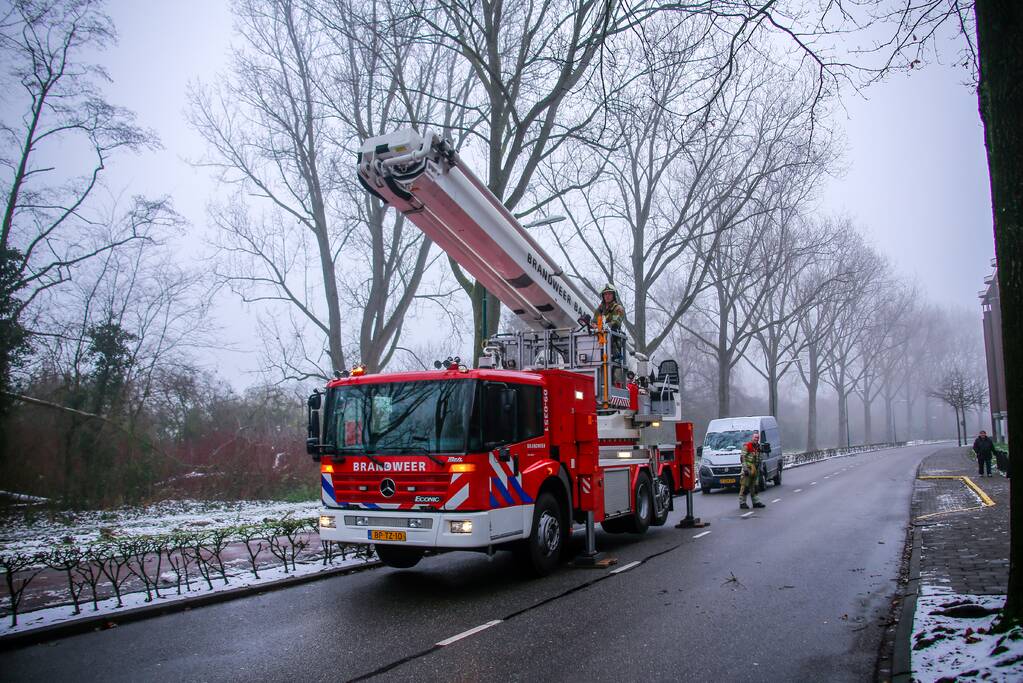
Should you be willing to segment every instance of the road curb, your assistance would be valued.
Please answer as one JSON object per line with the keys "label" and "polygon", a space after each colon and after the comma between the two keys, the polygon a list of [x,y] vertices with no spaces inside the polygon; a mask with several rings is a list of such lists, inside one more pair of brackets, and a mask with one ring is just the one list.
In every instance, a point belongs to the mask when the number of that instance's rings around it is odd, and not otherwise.
{"label": "road curb", "polygon": [[910,556],[907,581],[902,597],[892,656],[892,683],[912,683],[912,658],[911,641],[917,600],[919,593],[922,538],[921,526],[913,522],[912,508],[916,498],[917,483],[920,479],[920,472],[923,465],[922,459],[914,477],[914,483],[911,501],[911,523],[912,529],[911,537],[912,548]]}
{"label": "road curb", "polygon": [[228,601],[260,593],[273,591],[336,576],[355,573],[375,568],[382,565],[377,559],[360,565],[327,569],[323,571],[277,579],[183,598],[165,603],[144,605],[114,612],[101,613],[20,632],[0,636],[0,652],[92,631],[115,627],[122,624]]}
{"label": "road curb", "polygon": [[911,640],[920,581],[920,567],[921,527],[914,525],[912,532],[912,542],[913,546],[909,563],[909,573],[902,599],[892,658],[892,683],[910,683],[912,679],[912,661]]}

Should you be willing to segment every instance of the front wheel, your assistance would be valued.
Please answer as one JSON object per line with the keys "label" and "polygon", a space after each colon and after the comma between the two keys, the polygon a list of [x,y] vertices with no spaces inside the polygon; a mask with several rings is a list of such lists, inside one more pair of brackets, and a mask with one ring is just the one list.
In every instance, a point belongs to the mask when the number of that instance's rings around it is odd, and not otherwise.
{"label": "front wheel", "polygon": [[395,568],[404,569],[413,567],[421,560],[424,555],[424,551],[410,548],[388,545],[375,545],[376,553],[382,563],[390,567]]}
{"label": "front wheel", "polygon": [[546,491],[536,499],[530,535],[524,542],[525,546],[520,549],[520,559],[527,571],[536,576],[545,576],[554,571],[560,561],[565,535],[565,524],[561,508],[554,496]]}

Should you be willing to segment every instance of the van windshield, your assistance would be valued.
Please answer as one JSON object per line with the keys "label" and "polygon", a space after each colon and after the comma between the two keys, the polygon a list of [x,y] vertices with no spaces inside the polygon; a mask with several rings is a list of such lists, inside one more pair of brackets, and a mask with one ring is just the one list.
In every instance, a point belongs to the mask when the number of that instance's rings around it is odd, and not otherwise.
{"label": "van windshield", "polygon": [[746,442],[750,441],[754,432],[751,430],[733,430],[735,431],[712,432],[705,435],[703,447],[710,450],[740,450]]}

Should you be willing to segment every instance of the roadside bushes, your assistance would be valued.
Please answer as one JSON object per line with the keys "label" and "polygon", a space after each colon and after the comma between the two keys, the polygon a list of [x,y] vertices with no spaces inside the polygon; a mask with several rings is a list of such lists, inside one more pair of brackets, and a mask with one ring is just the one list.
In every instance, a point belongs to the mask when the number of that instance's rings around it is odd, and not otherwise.
{"label": "roadside bushes", "polygon": [[305,554],[309,560],[319,559],[323,566],[350,559],[372,559],[373,551],[367,546],[350,546],[316,539],[318,519],[286,517],[278,519],[265,519],[261,522],[193,531],[176,531],[169,534],[107,537],[85,546],[55,539],[48,551],[30,554],[0,548],[0,570],[4,572],[8,614],[16,627],[28,586],[49,569],[47,592],[63,595],[77,616],[90,601],[94,611],[99,611],[101,599],[114,598],[118,608],[124,605],[124,596],[131,592],[145,592],[144,602],[150,602],[173,590],[178,596],[196,589],[212,590],[218,585],[228,585],[232,577],[249,573],[256,579],[261,579],[260,571],[280,566],[286,574],[296,572],[299,556]]}

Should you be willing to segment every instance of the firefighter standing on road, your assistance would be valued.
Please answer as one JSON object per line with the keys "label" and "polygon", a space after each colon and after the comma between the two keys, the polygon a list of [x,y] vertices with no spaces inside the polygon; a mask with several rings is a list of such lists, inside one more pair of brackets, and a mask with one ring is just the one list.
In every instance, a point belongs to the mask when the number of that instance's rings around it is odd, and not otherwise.
{"label": "firefighter standing on road", "polygon": [[746,500],[747,491],[751,494],[753,508],[762,508],[767,507],[757,499],[757,488],[761,465],[760,434],[756,430],[752,435],[751,440],[744,445],[741,458],[740,499],[740,509],[749,509]]}

